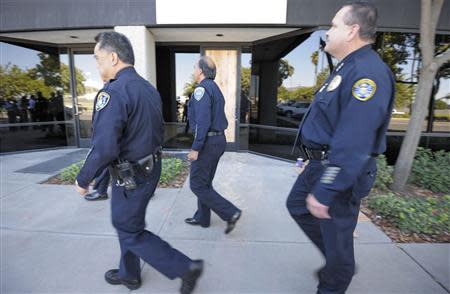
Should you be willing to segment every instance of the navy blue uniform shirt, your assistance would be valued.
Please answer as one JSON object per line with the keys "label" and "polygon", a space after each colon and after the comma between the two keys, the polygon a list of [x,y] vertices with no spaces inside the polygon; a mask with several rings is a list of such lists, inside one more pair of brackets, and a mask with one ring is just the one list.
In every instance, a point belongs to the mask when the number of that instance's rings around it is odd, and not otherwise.
{"label": "navy blue uniform shirt", "polygon": [[312,149],[318,149],[327,148],[329,153],[327,166],[320,180],[313,189],[312,193],[321,203],[329,206],[335,196],[353,186],[372,156],[383,153],[386,148],[386,133],[392,112],[395,89],[394,79],[392,73],[388,67],[371,47],[367,45],[353,52],[343,59],[315,95],[314,100],[300,127],[298,136],[304,145]]}
{"label": "navy blue uniform shirt", "polygon": [[126,160],[134,162],[154,152],[162,144],[164,129],[160,96],[156,89],[147,81],[137,74],[134,68],[130,66],[123,69],[118,72],[115,79],[105,84],[104,88],[97,94],[93,116],[93,128],[91,142],[92,146],[86,158],[84,165],[77,177],[77,181],[80,187],[87,188],[91,181],[116,159]]}
{"label": "navy blue uniform shirt", "polygon": [[194,141],[191,148],[192,150],[199,151],[202,149],[209,131],[224,131],[228,125],[224,110],[225,100],[217,84],[212,79],[203,79],[195,89],[189,102],[189,112],[188,114],[190,126],[195,135]]}

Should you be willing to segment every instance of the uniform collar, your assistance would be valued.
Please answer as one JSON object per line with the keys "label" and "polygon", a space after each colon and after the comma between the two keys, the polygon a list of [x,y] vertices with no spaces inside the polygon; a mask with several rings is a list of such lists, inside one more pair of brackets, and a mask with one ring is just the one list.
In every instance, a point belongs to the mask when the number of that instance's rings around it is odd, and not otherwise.
{"label": "uniform collar", "polygon": [[204,79],[199,83],[200,85],[205,84],[207,84],[209,80],[210,81],[212,80],[210,79],[206,78]]}
{"label": "uniform collar", "polygon": [[368,44],[354,51],[349,54],[342,60],[341,61],[338,65],[345,62],[350,60],[355,57],[363,53],[372,49],[372,45],[370,44]]}
{"label": "uniform collar", "polygon": [[344,64],[353,58],[369,50],[371,50],[372,46],[371,44],[368,44],[354,51],[349,54],[342,60],[337,64],[333,72],[333,73],[337,73],[344,65]]}
{"label": "uniform collar", "polygon": [[129,66],[127,67],[126,67],[122,69],[118,72],[117,73],[114,79],[115,80],[119,78],[120,76],[132,73],[136,73],[135,68],[133,66]]}

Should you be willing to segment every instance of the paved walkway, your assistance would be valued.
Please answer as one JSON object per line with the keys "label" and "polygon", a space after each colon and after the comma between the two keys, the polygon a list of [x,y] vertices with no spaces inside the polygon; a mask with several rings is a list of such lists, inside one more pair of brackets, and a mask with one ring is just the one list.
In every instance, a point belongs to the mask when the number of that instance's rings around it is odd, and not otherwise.
{"label": "paved walkway", "polygon": [[[316,285],[313,273],[323,262],[322,257],[289,216],[285,206],[285,200],[296,177],[292,164],[247,153],[226,153],[220,162],[214,184],[217,190],[243,209],[243,216],[235,230],[229,235],[223,235],[225,224],[214,214],[211,227],[207,229],[185,225],[183,220],[194,213],[196,201],[187,184],[182,189],[158,189],[148,208],[147,219],[148,228],[193,258],[203,258],[206,262],[205,273],[198,284],[197,293],[315,293]],[[110,221],[110,201],[88,202],[76,194],[72,186],[43,185],[39,183],[56,173],[63,163],[79,160],[84,154],[79,148],[0,156],[1,172],[0,200],[1,210],[1,293],[130,293],[125,287],[108,285],[103,279],[104,271],[117,266],[119,255],[118,241]],[[368,220],[362,218],[357,226],[356,255],[359,270],[347,293],[409,293],[447,293],[450,288],[449,267],[449,244],[411,244],[397,245]],[[170,281],[147,265],[143,264],[143,286],[136,293],[177,293],[181,281]]]}

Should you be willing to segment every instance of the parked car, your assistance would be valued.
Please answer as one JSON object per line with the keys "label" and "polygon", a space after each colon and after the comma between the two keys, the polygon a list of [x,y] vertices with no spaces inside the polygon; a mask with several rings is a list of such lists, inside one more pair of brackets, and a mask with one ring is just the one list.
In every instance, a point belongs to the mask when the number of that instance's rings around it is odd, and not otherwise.
{"label": "parked car", "polygon": [[285,116],[289,118],[300,118],[305,114],[311,103],[309,102],[297,102],[290,105],[285,104],[281,104],[277,105],[277,112],[280,114]]}
{"label": "parked car", "polygon": [[402,115],[406,113],[405,112],[399,111],[398,111],[394,108],[393,107],[392,114]]}

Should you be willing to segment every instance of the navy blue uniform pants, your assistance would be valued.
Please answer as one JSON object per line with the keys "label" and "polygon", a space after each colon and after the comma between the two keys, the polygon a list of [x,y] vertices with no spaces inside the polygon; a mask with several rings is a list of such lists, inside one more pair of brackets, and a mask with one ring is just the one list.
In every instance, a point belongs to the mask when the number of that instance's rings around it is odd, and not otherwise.
{"label": "navy blue uniform pants", "polygon": [[140,259],[146,262],[170,279],[181,277],[188,271],[191,260],[186,256],[177,250],[173,248],[166,242],[156,235],[145,229],[145,216],[147,206],[157,186],[161,173],[161,160],[154,164],[154,168],[150,176],[136,176],[137,188],[132,190],[127,190],[123,187],[113,184],[112,189],[112,222],[118,234],[121,252],[119,270],[119,275],[121,278],[136,279],[140,278],[141,267],[140,266]]}
{"label": "navy blue uniform pants", "polygon": [[226,147],[226,140],[224,135],[219,136],[215,136],[207,137],[203,148],[199,153],[198,160],[191,162],[190,175],[190,187],[192,191],[198,198],[197,204],[198,208],[194,216],[203,226],[210,226],[211,210],[215,212],[222,220],[229,221],[234,214],[240,210],[214,190],[212,184],[220,157],[224,154]]}
{"label": "navy blue uniform pants", "polygon": [[322,253],[326,260],[326,265],[320,276],[318,288],[318,293],[323,294],[330,294],[345,293],[353,277],[355,266],[353,240],[353,232],[356,226],[358,217],[361,197],[366,196],[373,184],[376,170],[376,162],[371,162],[369,168],[365,170],[354,187],[336,197],[330,206],[329,211],[331,219],[318,219],[309,213],[306,204],[306,199],[308,195],[312,190],[315,184],[320,178],[325,168],[321,161],[311,160],[303,172],[297,179],[287,199],[287,207],[290,214],[304,232],[318,248]]}
{"label": "navy blue uniform pants", "polygon": [[109,184],[110,178],[109,170],[106,167],[105,170],[96,178],[95,179],[95,183],[93,187],[94,191],[95,190],[100,194],[105,194],[107,193],[107,189]]}

